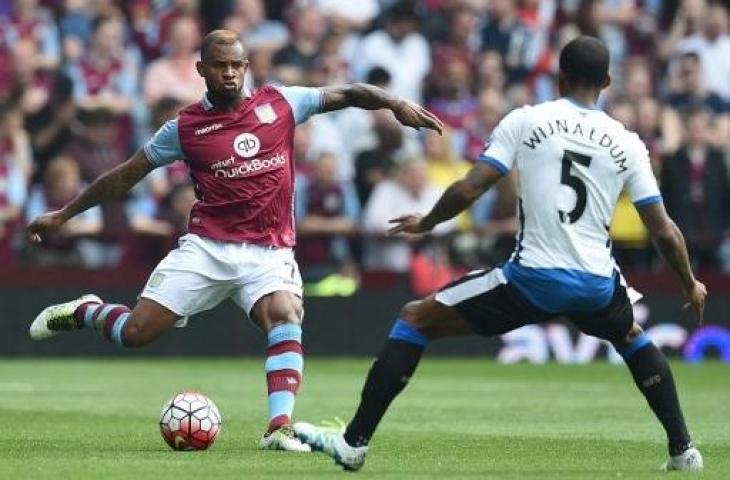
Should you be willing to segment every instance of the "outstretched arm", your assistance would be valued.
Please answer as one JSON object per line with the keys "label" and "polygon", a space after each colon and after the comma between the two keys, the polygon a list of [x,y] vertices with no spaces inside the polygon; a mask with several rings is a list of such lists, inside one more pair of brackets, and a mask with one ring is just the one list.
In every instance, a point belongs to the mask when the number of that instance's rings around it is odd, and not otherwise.
{"label": "outstretched arm", "polygon": [[141,149],[125,162],[100,176],[87,188],[66,206],[59,210],[46,213],[37,217],[26,229],[28,240],[37,243],[41,241],[41,236],[58,230],[63,224],[76,215],[94,206],[120,197],[128,191],[155,167],[146,157]]}
{"label": "outstretched arm", "polygon": [[705,298],[707,294],[706,287],[694,277],[689,260],[689,257],[683,235],[675,223],[668,215],[662,202],[636,208],[654,244],[666,262],[679,278],[684,295],[688,301],[688,305],[698,317],[700,324],[702,323]]}
{"label": "outstretched arm", "polygon": [[389,221],[396,225],[387,232],[390,237],[403,232],[405,233],[418,234],[430,231],[437,225],[454,217],[466,209],[480,196],[490,188],[502,177],[502,173],[487,163],[477,162],[463,178],[451,184],[427,215],[412,214],[399,217]]}
{"label": "outstretched arm", "polygon": [[325,112],[343,109],[349,107],[355,107],[370,110],[385,108],[391,110],[400,123],[417,129],[422,127],[431,129],[441,133],[443,129],[443,123],[433,114],[424,108],[412,102],[399,98],[380,88],[372,85],[361,83],[355,83],[321,88],[323,95],[321,111]]}

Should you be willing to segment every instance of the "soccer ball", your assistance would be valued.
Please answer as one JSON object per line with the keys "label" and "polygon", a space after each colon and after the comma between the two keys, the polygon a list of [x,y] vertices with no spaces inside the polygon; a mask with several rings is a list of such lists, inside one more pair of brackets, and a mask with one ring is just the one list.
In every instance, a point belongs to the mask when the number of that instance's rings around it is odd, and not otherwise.
{"label": "soccer ball", "polygon": [[198,392],[182,392],[175,395],[163,406],[160,418],[160,428],[162,437],[173,450],[182,451],[190,451],[205,450],[213,444],[220,431],[221,425],[221,418],[217,407],[207,396]]}

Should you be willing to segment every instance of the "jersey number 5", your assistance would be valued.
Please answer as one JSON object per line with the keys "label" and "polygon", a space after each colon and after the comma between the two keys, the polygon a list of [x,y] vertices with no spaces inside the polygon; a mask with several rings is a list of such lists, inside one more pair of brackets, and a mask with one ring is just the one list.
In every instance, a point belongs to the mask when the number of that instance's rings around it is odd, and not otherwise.
{"label": "jersey number 5", "polygon": [[571,174],[571,167],[573,162],[588,167],[591,162],[591,157],[574,152],[566,150],[562,158],[561,179],[561,184],[566,185],[574,190],[577,198],[575,206],[572,211],[568,212],[559,209],[560,222],[565,223],[575,223],[583,214],[586,208],[587,196],[587,191],[585,183],[577,176]]}

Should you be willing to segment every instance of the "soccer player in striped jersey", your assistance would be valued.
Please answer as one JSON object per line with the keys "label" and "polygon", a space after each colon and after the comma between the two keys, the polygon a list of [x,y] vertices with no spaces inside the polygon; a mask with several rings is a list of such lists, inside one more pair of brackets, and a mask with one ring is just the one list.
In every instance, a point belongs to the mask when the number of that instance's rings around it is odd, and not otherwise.
{"label": "soccer player in striped jersey", "polygon": [[609,54],[603,42],[584,35],[567,44],[560,54],[559,88],[561,99],[516,109],[503,118],[488,141],[481,159],[464,178],[451,185],[427,215],[413,214],[394,219],[390,233],[423,234],[460,213],[513,168],[519,171],[518,231],[515,252],[502,267],[470,273],[432,295],[404,306],[386,343],[369,372],[355,416],[343,432],[302,423],[294,424],[295,432],[316,450],[323,450],[348,470],[362,467],[370,439],[392,400],[408,384],[428,343],[439,338],[470,334],[496,336],[528,324],[540,323],[564,316],[583,332],[609,341],[622,355],[638,387],[667,434],[669,457],[663,469],[701,470],[704,464],[699,451],[694,447],[682,414],[669,363],[633,319],[631,303],[641,295],[627,287],[612,257],[609,227],[620,192],[625,190],[632,199],[658,250],[679,278],[686,301],[701,320],[707,290],[692,274],[684,239],[673,221],[666,214],[645,146],[637,136],[594,106],[600,92],[609,85]]}

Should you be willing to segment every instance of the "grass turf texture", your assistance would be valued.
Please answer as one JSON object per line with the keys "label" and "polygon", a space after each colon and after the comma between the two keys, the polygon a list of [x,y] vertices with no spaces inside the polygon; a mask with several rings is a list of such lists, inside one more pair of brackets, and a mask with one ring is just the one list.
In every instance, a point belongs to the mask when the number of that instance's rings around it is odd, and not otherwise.
{"label": "grass turf texture", "polygon": [[[115,479],[278,478],[317,479],[346,475],[322,454],[293,454],[257,451],[257,443],[265,423],[265,385],[261,360],[169,360],[0,360],[0,479]],[[355,475],[358,479],[409,478],[611,479],[684,478],[684,473],[661,474],[656,471],[666,454],[663,433],[624,368],[601,363],[584,366],[530,365],[503,366],[483,360],[449,360],[425,360],[408,389],[398,398],[377,433],[364,469]],[[687,419],[707,462],[703,478],[730,478],[729,367],[714,363],[693,366],[675,363],[674,367]],[[338,416],[348,420],[354,410],[368,366],[368,360],[309,359],[296,417],[314,422]],[[194,453],[173,452],[162,442],[157,425],[160,407],[174,392],[184,388],[201,389],[219,405],[224,422],[221,436],[210,451]]]}

